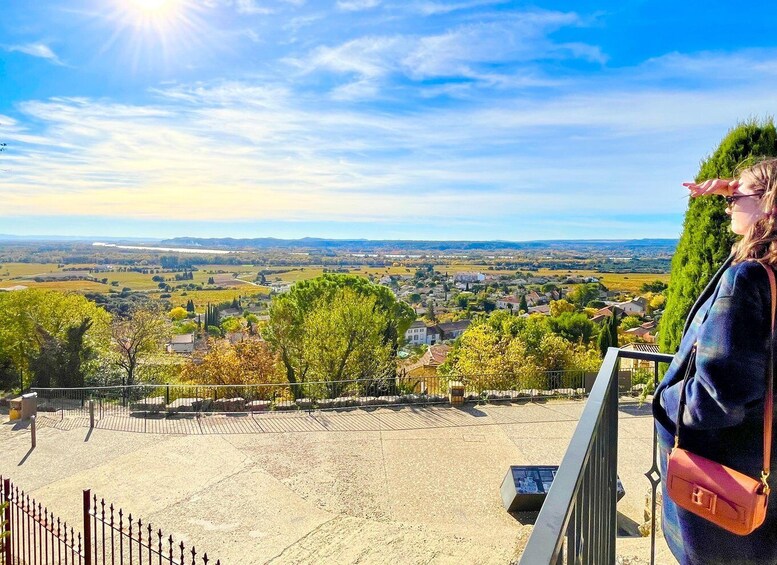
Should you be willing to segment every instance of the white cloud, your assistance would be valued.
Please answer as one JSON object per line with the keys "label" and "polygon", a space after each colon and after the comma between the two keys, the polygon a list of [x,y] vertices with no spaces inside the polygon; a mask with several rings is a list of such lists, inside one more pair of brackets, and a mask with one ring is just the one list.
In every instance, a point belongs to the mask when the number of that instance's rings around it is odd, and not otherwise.
{"label": "white cloud", "polygon": [[[418,111],[408,115],[321,107],[282,89],[235,82],[209,86],[180,87],[163,91],[153,105],[136,106],[84,99],[60,99],[22,104],[24,117],[46,125],[45,130],[34,135],[10,121],[7,130],[28,137],[15,151],[11,173],[0,177],[0,195],[6,216],[60,214],[204,220],[405,221],[409,202],[431,219],[469,217],[477,221],[501,217],[531,217],[540,214],[607,214],[630,209],[637,198],[644,214],[681,210],[678,163],[696,163],[703,148],[699,144],[737,115],[730,102],[742,96],[741,90],[705,96],[681,92],[613,92],[608,95],[570,95],[546,101],[507,101],[497,106]],[[753,107],[768,102],[771,89],[749,86]]]}
{"label": "white cloud", "polygon": [[[202,221],[320,221],[405,223],[422,215],[424,224],[446,225],[466,219],[487,227],[497,221],[528,222],[539,217],[610,217],[631,214],[636,204],[642,214],[678,214],[686,206],[681,181],[692,176],[699,160],[738,119],[761,114],[772,106],[777,77],[766,53],[663,58],[629,69],[604,70],[593,80],[567,78],[541,85],[539,91],[493,90],[477,96],[462,95],[445,104],[419,102],[417,90],[406,90],[412,101],[386,107],[362,102],[379,98],[386,76],[403,70],[406,37],[363,38],[335,48],[318,50],[312,66],[355,75],[355,79],[334,89],[335,101],[285,80],[252,80],[184,85],[154,90],[151,102],[133,105],[86,98],[56,98],[19,104],[19,116],[0,116],[0,138],[8,141],[10,150],[4,154],[0,188],[3,216],[79,215]],[[454,53],[422,72],[433,73],[485,57],[484,53],[456,51],[465,34],[483,28],[471,26],[426,48]],[[693,67],[700,78],[714,62],[725,76],[760,63],[763,70],[746,80],[686,85],[674,77]],[[673,77],[668,88],[650,77]]]}
{"label": "white cloud", "polygon": [[263,15],[271,14],[275,11],[266,6],[261,4],[256,0],[235,0],[236,9],[240,13],[254,15],[254,14]]}
{"label": "white cloud", "polygon": [[6,50],[13,52],[20,52],[35,57],[46,59],[57,65],[62,65],[62,62],[49,46],[42,43],[28,43],[30,44],[13,45],[6,47]]}
{"label": "white cloud", "polygon": [[338,0],[336,5],[338,9],[345,11],[360,11],[375,8],[381,4],[381,0]]}
{"label": "white cloud", "polygon": [[[558,43],[549,39],[548,34],[563,27],[588,25],[578,14],[535,10],[453,27],[446,32],[432,35],[399,35],[365,36],[334,46],[320,46],[310,51],[306,57],[286,60],[307,74],[317,70],[358,76],[355,85],[340,85],[335,88],[335,95],[341,95],[342,91],[363,91],[368,94],[378,91],[381,85],[374,81],[401,74],[415,81],[421,81],[431,78],[465,78],[493,86],[527,86],[531,83],[545,83],[552,81],[531,64],[544,60],[578,59],[599,63],[606,62],[606,56],[598,46],[576,42]],[[371,83],[371,89],[363,89],[366,80]],[[504,70],[494,71],[493,65],[500,65]]]}
{"label": "white cloud", "polygon": [[307,72],[317,69],[324,69],[341,73],[354,73],[368,78],[379,77],[387,74],[397,68],[397,60],[407,47],[406,39],[400,36],[389,37],[380,36],[376,37],[364,37],[350,41],[336,47],[318,47],[310,55],[307,61],[296,61]]}
{"label": "white cloud", "polygon": [[447,3],[443,2],[421,2],[411,3],[407,5],[408,8],[424,15],[431,15],[446,14],[457,11],[486,6],[502,4],[509,2],[509,0],[471,0],[471,1]]}

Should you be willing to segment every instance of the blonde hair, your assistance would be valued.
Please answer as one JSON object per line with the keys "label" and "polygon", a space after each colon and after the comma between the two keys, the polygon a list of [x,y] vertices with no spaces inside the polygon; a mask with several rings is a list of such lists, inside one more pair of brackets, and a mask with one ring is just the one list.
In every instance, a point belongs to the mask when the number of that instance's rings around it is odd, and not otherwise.
{"label": "blonde hair", "polygon": [[777,267],[777,158],[765,158],[760,161],[741,170],[739,175],[748,174],[754,178],[753,188],[755,193],[760,194],[759,204],[764,216],[755,222],[738,242],[732,248],[735,263],[751,260],[758,260]]}

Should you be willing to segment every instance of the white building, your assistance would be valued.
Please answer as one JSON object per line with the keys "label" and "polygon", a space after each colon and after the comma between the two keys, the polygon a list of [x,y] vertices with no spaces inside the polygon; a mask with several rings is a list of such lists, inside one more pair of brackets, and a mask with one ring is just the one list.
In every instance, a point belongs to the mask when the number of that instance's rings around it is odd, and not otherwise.
{"label": "white building", "polygon": [[169,352],[179,353],[183,354],[188,353],[192,353],[194,350],[194,334],[191,333],[186,334],[174,335],[169,343],[167,348]]}
{"label": "white building", "polygon": [[459,283],[475,283],[482,282],[486,279],[485,275],[479,272],[459,272],[454,275],[454,282]]}
{"label": "white building", "polygon": [[618,303],[617,306],[623,310],[628,316],[642,316],[646,314],[647,307],[648,303],[646,299],[642,297],[638,297],[626,302]]}
{"label": "white building", "polygon": [[415,346],[426,343],[427,335],[427,326],[423,321],[417,320],[411,324],[411,325],[405,333],[405,341],[409,344]]}
{"label": "white building", "polygon": [[512,296],[506,296],[508,297],[503,297],[496,300],[496,308],[503,310],[511,310],[517,313],[519,309],[520,300]]}

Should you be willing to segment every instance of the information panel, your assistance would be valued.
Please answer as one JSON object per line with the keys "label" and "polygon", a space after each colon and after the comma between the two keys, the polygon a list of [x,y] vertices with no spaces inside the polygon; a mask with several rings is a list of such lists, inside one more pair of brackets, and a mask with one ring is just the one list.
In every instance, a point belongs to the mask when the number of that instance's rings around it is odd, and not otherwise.
{"label": "information panel", "polygon": [[[526,511],[539,510],[550,488],[558,470],[558,466],[511,466],[503,480],[500,490],[503,504],[507,511]],[[625,491],[618,477],[617,482],[617,501],[625,495]]]}

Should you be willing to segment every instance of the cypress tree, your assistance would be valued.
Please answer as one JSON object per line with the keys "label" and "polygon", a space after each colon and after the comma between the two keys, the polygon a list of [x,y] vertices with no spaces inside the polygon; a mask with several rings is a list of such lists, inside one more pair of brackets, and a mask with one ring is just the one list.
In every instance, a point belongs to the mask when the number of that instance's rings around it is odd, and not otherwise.
{"label": "cypress tree", "polygon": [[519,311],[528,312],[528,305],[526,299],[525,294],[522,294],[519,303]]}
{"label": "cypress tree", "polygon": [[609,320],[610,346],[613,347],[619,347],[618,336],[617,327],[618,329],[619,321],[617,317],[617,313],[613,311],[613,315]]}
{"label": "cypress tree", "polygon": [[427,305],[426,318],[427,319],[431,321],[436,321],[436,314],[434,309],[434,305],[433,301],[429,300]]}
{"label": "cypress tree", "polygon": [[608,349],[611,345],[609,324],[609,320],[602,323],[602,325],[597,342],[598,347],[602,358],[606,355]]}
{"label": "cypress tree", "polygon": [[205,327],[207,328],[210,326],[219,326],[218,314],[218,310],[215,306],[208,303],[206,307],[205,320]]}
{"label": "cypress tree", "polygon": [[[661,351],[674,354],[679,345],[684,324],[691,307],[712,276],[729,255],[735,237],[729,229],[730,219],[725,213],[725,201],[721,198],[704,197],[690,199],[683,225],[683,231],[673,258],[666,307],[659,326],[659,343]],[[739,124],[729,131],[713,154],[702,161],[699,172],[694,180],[699,183],[712,178],[734,178],[738,167],[745,165],[759,157],[777,155],[777,131],[771,118],[763,121],[752,120]]]}

